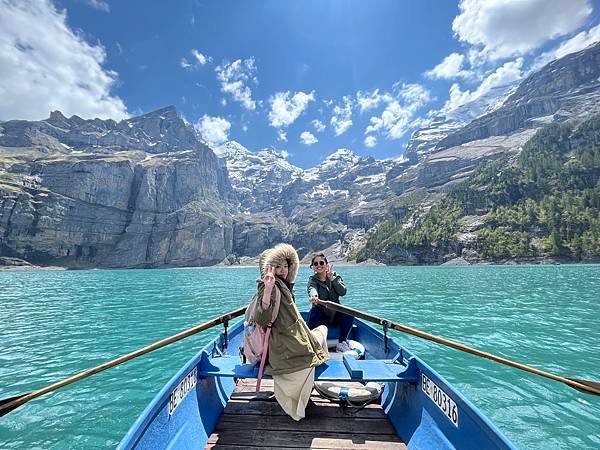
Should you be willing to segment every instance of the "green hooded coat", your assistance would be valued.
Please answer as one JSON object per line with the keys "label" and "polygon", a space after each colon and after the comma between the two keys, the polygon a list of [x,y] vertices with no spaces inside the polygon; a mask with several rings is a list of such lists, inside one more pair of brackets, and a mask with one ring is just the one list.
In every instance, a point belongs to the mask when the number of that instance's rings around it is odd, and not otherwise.
{"label": "green hooded coat", "polygon": [[280,309],[272,328],[269,346],[269,373],[274,375],[291,373],[303,369],[319,365],[327,360],[326,354],[312,334],[296,307],[293,286],[299,267],[299,261],[296,251],[290,244],[279,244],[261,254],[259,265],[262,279],[269,265],[275,266],[287,260],[288,266],[288,275],[285,280],[279,277],[275,277],[275,285],[271,293],[269,308],[263,309],[261,301],[264,293],[264,284],[259,281],[257,294],[258,298],[255,320],[258,325],[266,326],[272,317],[272,310],[275,302],[276,288],[281,292]]}

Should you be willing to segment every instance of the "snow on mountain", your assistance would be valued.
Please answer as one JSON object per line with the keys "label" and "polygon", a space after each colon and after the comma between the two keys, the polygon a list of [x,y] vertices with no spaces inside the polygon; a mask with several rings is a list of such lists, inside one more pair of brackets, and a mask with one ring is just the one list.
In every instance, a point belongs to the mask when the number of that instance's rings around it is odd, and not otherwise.
{"label": "snow on mountain", "polygon": [[449,111],[440,110],[432,116],[425,126],[415,131],[408,142],[405,154],[411,161],[415,163],[423,158],[427,154],[434,150],[437,144],[451,133],[470,123],[475,119],[498,109],[515,90],[520,82],[516,81],[515,82],[491,88],[488,92],[475,99]]}
{"label": "snow on mountain", "polygon": [[243,185],[252,185],[259,184],[267,180],[278,182],[288,182],[293,178],[302,174],[302,169],[288,162],[282,154],[272,149],[265,149],[255,153],[249,150],[240,144],[234,141],[229,141],[213,150],[217,156],[225,161],[230,177],[234,183],[234,189],[236,184],[240,187]]}
{"label": "snow on mountain", "polygon": [[310,169],[306,170],[302,176],[302,180],[309,183],[316,180],[325,180],[338,177],[342,174],[349,171],[362,159],[350,150],[348,149],[340,148],[330,155],[319,165]]}
{"label": "snow on mountain", "polygon": [[222,145],[214,148],[214,153],[225,162],[233,189],[238,195],[242,208],[249,211],[256,211],[269,205],[269,199],[277,196],[288,182],[302,175],[302,169],[288,162],[282,154],[272,149],[265,149],[255,153],[234,141],[228,141]]}

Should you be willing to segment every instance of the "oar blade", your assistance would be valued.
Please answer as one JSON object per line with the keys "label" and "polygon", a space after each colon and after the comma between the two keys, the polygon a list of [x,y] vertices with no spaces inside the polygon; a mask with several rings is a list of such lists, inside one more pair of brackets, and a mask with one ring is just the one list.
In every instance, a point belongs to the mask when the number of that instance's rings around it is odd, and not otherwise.
{"label": "oar blade", "polygon": [[586,386],[592,389],[591,390],[583,389],[578,387],[572,386],[576,389],[582,392],[588,393],[589,394],[600,395],[600,382],[580,379],[572,378],[567,378],[570,380]]}
{"label": "oar blade", "polygon": [[30,394],[31,393],[28,393],[16,396],[15,396],[0,400],[0,417],[1,417],[17,408],[22,405],[17,405],[6,408],[4,406],[14,401],[24,397]]}

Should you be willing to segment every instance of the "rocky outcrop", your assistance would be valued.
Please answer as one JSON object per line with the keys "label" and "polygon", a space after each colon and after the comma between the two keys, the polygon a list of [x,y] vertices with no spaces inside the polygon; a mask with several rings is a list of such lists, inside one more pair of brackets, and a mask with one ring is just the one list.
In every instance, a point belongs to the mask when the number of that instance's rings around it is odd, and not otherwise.
{"label": "rocky outcrop", "polygon": [[424,187],[431,191],[440,191],[446,190],[452,185],[465,180],[479,165],[512,155],[516,157],[522,147],[535,133],[537,128],[522,131],[509,136],[499,136],[475,141],[435,152],[426,156],[422,163],[406,170],[394,179],[389,178],[388,183],[393,191],[399,194],[415,188]]}
{"label": "rocky outcrop", "polygon": [[518,84],[516,80],[509,83],[492,88],[484,94],[454,109],[447,111],[442,110],[429,119],[424,126],[414,131],[407,145],[404,155],[411,163],[415,164],[422,160],[430,153],[436,150],[438,144],[448,136],[458,131],[476,119],[499,109],[512,92],[517,88]]}
{"label": "rocky outcrop", "polygon": [[215,148],[214,151],[226,167],[232,187],[236,194],[237,208],[250,213],[259,213],[276,208],[282,191],[286,185],[299,176],[303,170],[291,164],[278,151],[268,149],[256,152],[252,152],[235,141],[229,141],[224,144]]}
{"label": "rocky outcrop", "polygon": [[13,147],[37,147],[52,151],[67,152],[71,150],[81,150],[88,151],[114,149],[139,150],[154,154],[187,150],[194,148],[204,152],[210,151],[207,146],[201,143],[192,128],[187,126],[183,120],[179,118],[173,105],[165,108],[140,116],[118,122],[98,119],[85,120],[75,115],[69,118],[64,117],[60,111],[53,111],[48,119],[34,122],[22,121],[9,121],[1,123],[0,146]]}
{"label": "rocky outcrop", "polygon": [[540,122],[545,123],[580,118],[600,112],[600,42],[586,49],[566,56],[550,63],[524,80],[500,108],[473,121],[468,125],[442,139],[437,145],[438,148],[445,148],[476,140],[484,139],[491,136],[510,135],[516,131],[540,126]]}
{"label": "rocky outcrop", "polygon": [[[231,193],[226,172],[210,149],[196,139],[193,131],[179,132],[169,109],[130,120],[133,135],[124,134],[123,142],[112,141],[108,147],[72,147],[54,137],[62,148],[59,152],[37,141],[34,145],[26,147],[0,147],[0,251],[2,255],[19,257],[36,264],[50,264],[71,267],[150,267],[216,264],[232,251],[233,229],[228,203]],[[68,136],[80,136],[84,127],[98,129],[97,124],[114,126],[110,121],[81,121],[77,118],[66,119],[55,112],[46,123],[3,123],[5,141],[34,144],[28,137],[31,129],[45,130],[48,125],[68,130],[65,141],[75,144]],[[170,151],[157,154],[121,147],[135,140],[134,136],[143,129],[147,136],[169,129],[178,136],[172,141],[166,138],[160,146]],[[175,151],[185,144],[187,149]],[[15,131],[20,125],[21,136]]]}

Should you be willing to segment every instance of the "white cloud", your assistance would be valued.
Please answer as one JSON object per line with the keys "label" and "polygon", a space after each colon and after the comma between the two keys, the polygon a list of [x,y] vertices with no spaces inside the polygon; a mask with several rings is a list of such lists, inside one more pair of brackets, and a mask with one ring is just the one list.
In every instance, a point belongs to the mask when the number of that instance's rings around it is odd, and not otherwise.
{"label": "white cloud", "polygon": [[382,129],[386,131],[388,139],[397,139],[402,137],[408,129],[408,125],[412,116],[412,114],[409,109],[402,106],[400,104],[396,99],[387,105],[380,117],[371,117],[370,122],[372,123],[366,128],[366,133],[376,132]]}
{"label": "white cloud", "polygon": [[318,140],[311,132],[307,131],[303,131],[300,135],[301,142],[305,145],[309,146],[314,144],[318,142]]}
{"label": "white cloud", "polygon": [[333,110],[333,114],[329,123],[333,126],[335,135],[338,136],[342,134],[348,130],[352,125],[352,119],[351,121],[353,101],[349,96],[345,96],[341,99],[343,103],[335,106]]}
{"label": "white cloud", "polygon": [[51,110],[59,110],[68,116],[76,114],[85,118],[95,117],[119,120],[128,117],[126,107],[120,98],[110,94],[117,80],[117,73],[103,68],[106,56],[103,46],[88,44],[81,35],[74,33],[67,25],[65,11],[60,12],[47,0],[24,0],[16,2],[0,0],[0,96],[0,119],[20,119],[37,120],[47,117]]}
{"label": "white cloud", "polygon": [[209,143],[209,145],[218,145],[224,142],[228,139],[228,133],[231,127],[231,123],[224,118],[205,115],[198,121],[194,124],[194,128],[199,132],[205,141]]}
{"label": "white cloud", "polygon": [[326,126],[326,125],[321,122],[320,120],[316,119],[312,121],[312,124],[317,132],[322,132],[325,130]]}
{"label": "white cloud", "polygon": [[372,93],[359,91],[357,93],[357,102],[359,106],[361,113],[374,109],[380,106],[381,103],[391,101],[392,97],[387,93],[381,94],[378,88],[371,92]]}
{"label": "white cloud", "polygon": [[473,0],[461,0],[459,5],[460,13],[453,21],[453,31],[460,41],[479,47],[486,56],[491,59],[507,58],[516,55],[523,55],[539,47],[548,41],[575,31],[583,25],[592,12],[592,6],[589,0]]}
{"label": "white cloud", "polygon": [[488,64],[487,55],[478,48],[472,47],[467,51],[467,58],[472,69],[479,68],[487,64]]}
{"label": "white cloud", "polygon": [[523,76],[522,68],[523,64],[523,58],[517,58],[516,60],[507,62],[488,75],[478,87],[473,91],[462,91],[460,87],[457,83],[453,84],[450,89],[450,97],[441,111],[447,112],[452,111],[466,103],[476,100],[489,92],[493,88],[506,85],[522,78]]}
{"label": "white cloud", "polygon": [[488,93],[492,88],[509,84],[522,78],[523,75],[521,69],[523,65],[523,58],[517,58],[516,60],[507,62],[498,68],[486,77],[475,92],[477,98],[484,94]]}
{"label": "white cloud", "polygon": [[534,70],[538,69],[555,59],[558,59],[569,54],[577,52],[584,49],[594,43],[600,41],[600,24],[588,30],[581,32],[569,39],[564,41],[556,48],[539,56],[536,60],[533,69]]}
{"label": "white cloud", "polygon": [[568,54],[580,51],[592,44],[600,41],[600,24],[588,30],[581,32],[572,38],[562,43],[555,52],[556,58],[560,58]]}
{"label": "white cloud", "polygon": [[446,56],[442,62],[429,71],[425,72],[425,75],[430,78],[451,79],[459,77],[463,77],[464,78],[472,76],[472,72],[462,69],[465,56],[458,53],[451,53],[450,55]]}
{"label": "white cloud", "polygon": [[280,154],[284,159],[287,159],[289,156],[290,155],[288,151],[286,150],[282,150],[281,149]]}
{"label": "white cloud", "polygon": [[268,100],[271,106],[269,113],[270,125],[275,128],[286,127],[292,124],[307,108],[309,103],[315,100],[314,91],[309,93],[301,92],[296,92],[290,98],[291,92],[288,91],[284,92],[278,92]]}
{"label": "white cloud", "polygon": [[86,0],[86,3],[93,8],[104,12],[110,12],[110,8],[107,2],[102,0]]}
{"label": "white cloud", "polygon": [[193,58],[192,62],[188,61],[185,57],[181,59],[180,64],[183,69],[190,70],[195,69],[205,65],[208,63],[212,62],[212,57],[205,55],[196,49],[192,49],[190,52]]}
{"label": "white cloud", "polygon": [[368,135],[370,136],[366,136],[364,141],[364,145],[369,148],[375,147],[377,143],[377,138],[374,136]]}
{"label": "white cloud", "polygon": [[284,131],[280,129],[279,129],[277,133],[278,135],[278,141],[287,142],[287,133]]}
{"label": "white cloud", "polygon": [[430,92],[420,84],[401,84],[397,82],[393,86],[394,90],[399,97],[408,102],[410,109],[415,109],[419,107],[432,100]]}
{"label": "white cloud", "polygon": [[[394,86],[394,95],[387,93],[383,95],[383,101],[387,104],[380,116],[372,116],[370,119],[370,125],[365,129],[365,134],[374,133],[378,132],[383,134],[389,139],[400,139],[412,126],[412,121],[417,111],[423,106],[432,100],[431,93],[422,86],[418,84],[404,84],[396,83]],[[365,138],[365,146],[367,141]]]}
{"label": "white cloud", "polygon": [[201,52],[196,49],[192,49],[191,52],[198,64],[203,65],[208,64],[206,63],[212,62],[212,57],[204,55]]}
{"label": "white cloud", "polygon": [[215,68],[217,74],[217,78],[221,84],[221,91],[230,94],[234,100],[240,102],[245,109],[252,110],[256,109],[256,103],[252,98],[252,94],[251,90],[246,84],[251,81],[257,84],[256,71],[256,67],[254,57],[244,60],[239,59],[231,63],[225,62]]}

